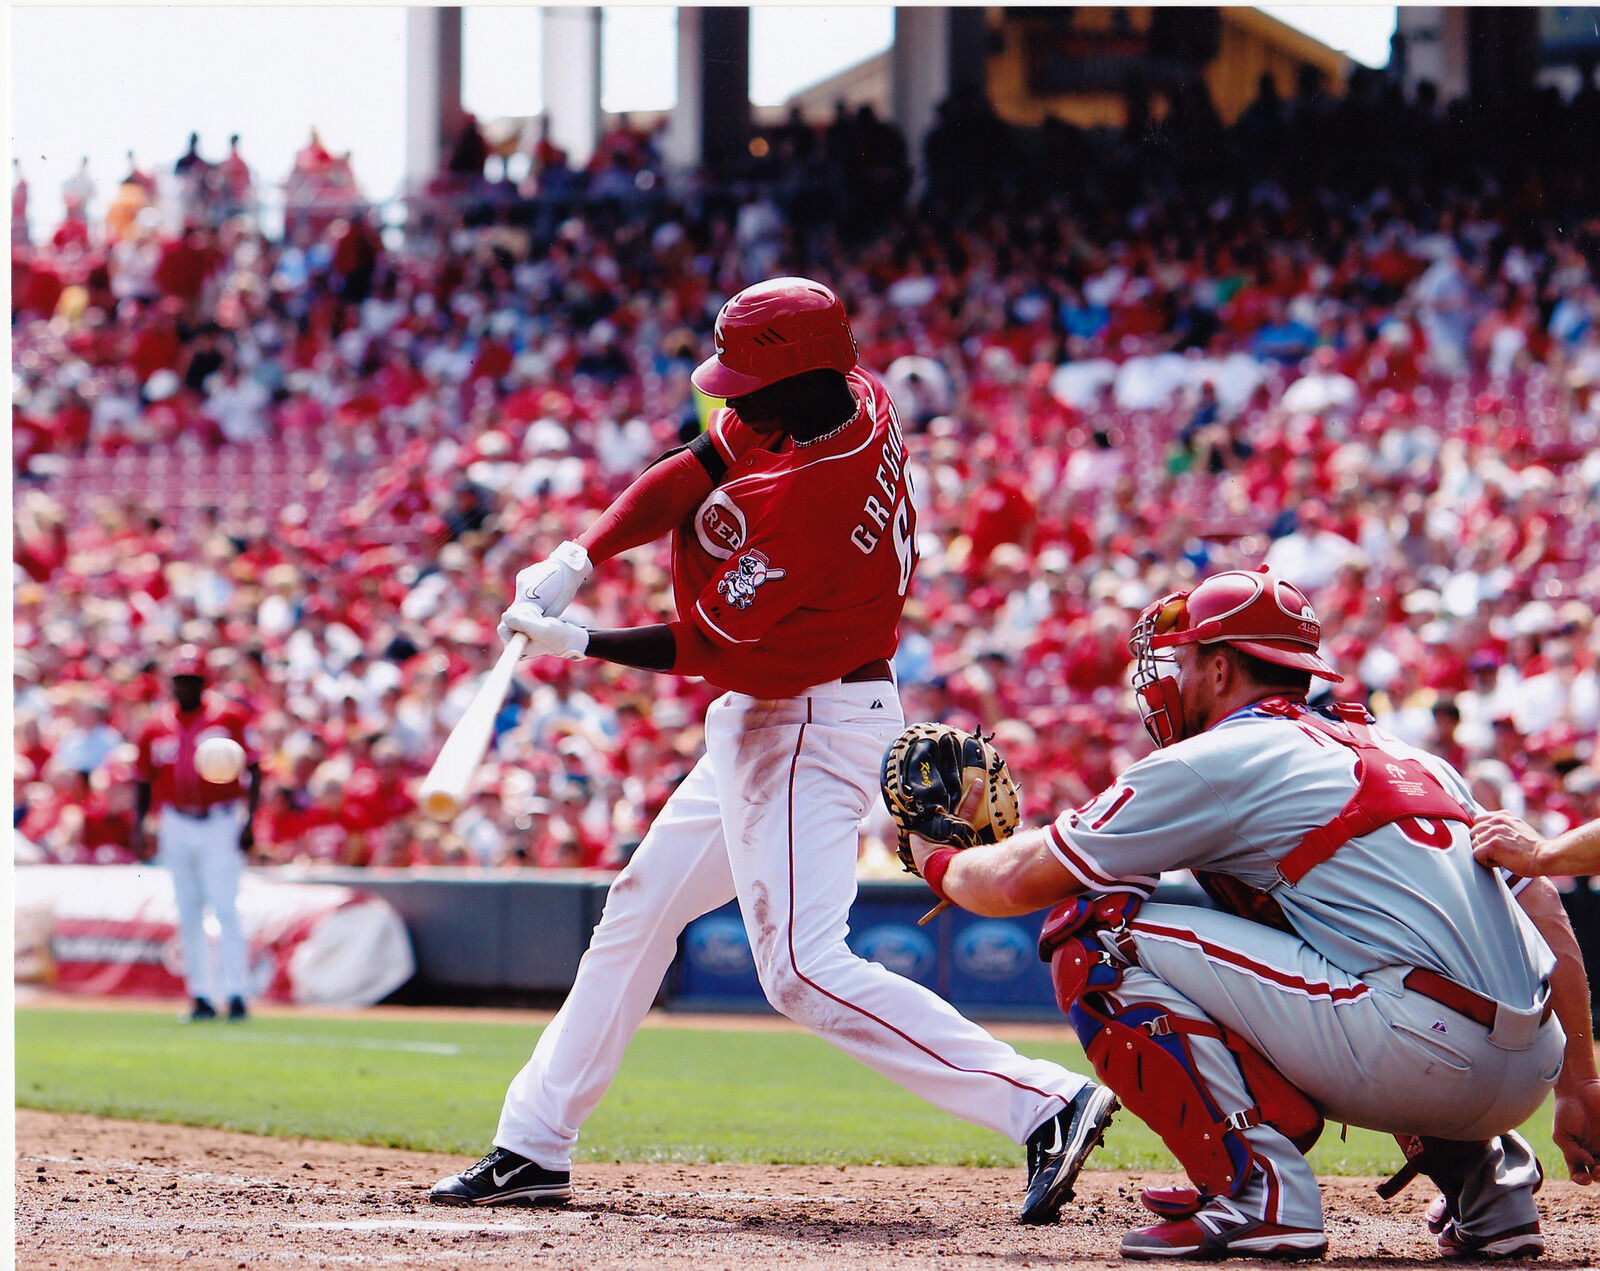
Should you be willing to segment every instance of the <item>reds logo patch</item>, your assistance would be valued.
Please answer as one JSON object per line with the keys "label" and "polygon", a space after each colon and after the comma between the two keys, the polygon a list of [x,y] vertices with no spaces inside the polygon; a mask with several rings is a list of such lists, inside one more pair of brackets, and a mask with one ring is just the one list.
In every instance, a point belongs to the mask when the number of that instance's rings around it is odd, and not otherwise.
{"label": "reds logo patch", "polygon": [[779,580],[787,574],[785,569],[772,567],[767,557],[759,551],[750,551],[740,558],[734,571],[725,574],[718,584],[718,592],[737,609],[747,609],[753,603],[757,589],[766,582]]}
{"label": "reds logo patch", "polygon": [[717,489],[705,500],[696,514],[694,523],[697,540],[702,548],[716,560],[729,560],[743,545],[747,536],[747,522],[743,512],[724,491]]}

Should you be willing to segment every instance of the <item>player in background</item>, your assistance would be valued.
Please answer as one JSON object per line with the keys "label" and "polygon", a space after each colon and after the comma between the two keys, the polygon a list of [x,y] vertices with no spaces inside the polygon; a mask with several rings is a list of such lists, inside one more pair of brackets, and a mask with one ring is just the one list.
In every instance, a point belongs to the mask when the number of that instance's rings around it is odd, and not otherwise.
{"label": "player in background", "polygon": [[[904,722],[891,667],[901,612],[916,567],[914,508],[900,429],[881,380],[860,367],[843,305],[829,289],[803,278],[779,278],[745,289],[726,303],[716,322],[716,352],[692,376],[704,393],[728,400],[701,435],[648,468],[583,535],[517,576],[517,596],[502,618],[501,637],[525,633],[535,653],[598,658],[643,670],[702,677],[725,692],[706,712],[704,755],[672,795],[612,888],[567,1000],[508,1089],[492,1150],[472,1167],[433,1186],[431,1200],[456,1205],[566,1200],[578,1129],[607,1089],[676,952],[678,936],[691,920],[737,897],[762,987],[774,1008],[928,1102],[1028,1146],[1029,1181],[1021,1221],[1053,1221],[1116,1106],[1110,1092],[1051,1063],[1023,1058],[926,989],[852,953],[844,938],[854,895],[859,823],[877,796],[880,758]],[[678,621],[634,629],[590,630],[557,617],[595,565],[669,531]]]}
{"label": "player in background", "polygon": [[[157,817],[155,861],[171,872],[185,964],[186,986],[193,1000],[190,1020],[199,1021],[217,1018],[216,1002],[225,1001],[229,1020],[247,1018],[247,948],[235,903],[247,852],[253,845],[253,819],[260,795],[261,773],[250,713],[237,702],[207,693],[204,658],[192,644],[178,649],[169,667],[174,702],[152,713],[138,736],[135,775],[136,806],[131,850],[141,859],[147,858],[145,823],[153,810]],[[223,735],[241,743],[246,753],[245,781],[205,782],[195,770],[195,749],[201,741]],[[203,926],[207,907],[215,915],[221,935],[215,961]]]}
{"label": "player in background", "polygon": [[[1527,1143],[1513,1131],[1556,1089],[1558,1122],[1600,1126],[1600,1089],[1588,1040],[1587,982],[1570,925],[1547,882],[1532,883],[1520,909],[1499,874],[1473,861],[1467,827],[1478,812],[1463,778],[1442,761],[1376,731],[1360,707],[1307,708],[1311,676],[1341,679],[1319,653],[1321,627],[1301,591],[1264,570],[1224,572],[1149,606],[1130,638],[1140,709],[1157,748],[1086,805],[996,845],[958,852],[913,840],[917,860],[935,893],[982,915],[1016,915],[1054,906],[1041,935],[1060,1001],[1105,1082],[1163,1137],[1196,1186],[1145,1193],[1145,1204],[1165,1221],[1127,1234],[1120,1249],[1126,1258],[1312,1257],[1327,1249],[1317,1184],[1305,1156],[1326,1118],[1396,1134],[1409,1160],[1387,1195],[1420,1169],[1442,1188],[1428,1220],[1447,1256],[1533,1255],[1544,1247],[1533,1195],[1543,1175]],[[1144,903],[1163,869],[1193,868],[1223,911]],[[1582,1008],[1582,1043],[1567,1046],[1562,1026]]]}

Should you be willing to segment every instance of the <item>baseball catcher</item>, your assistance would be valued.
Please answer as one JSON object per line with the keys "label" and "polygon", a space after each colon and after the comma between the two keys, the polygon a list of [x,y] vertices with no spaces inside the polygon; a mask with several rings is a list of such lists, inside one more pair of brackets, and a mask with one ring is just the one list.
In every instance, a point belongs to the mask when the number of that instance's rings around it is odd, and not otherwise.
{"label": "baseball catcher", "polygon": [[[1557,1125],[1596,1124],[1600,1098],[1585,1020],[1567,1045],[1568,1002],[1588,1002],[1581,959],[1558,901],[1545,907],[1537,879],[1514,899],[1501,875],[1473,861],[1469,825],[1481,813],[1464,779],[1443,761],[1380,732],[1359,705],[1308,706],[1312,678],[1341,679],[1319,652],[1321,625],[1302,591],[1266,570],[1223,572],[1150,605],[1131,634],[1135,694],[1156,749],[1083,807],[1062,812],[1049,827],[962,849],[959,827],[941,844],[926,837],[959,809],[948,767],[928,761],[929,811],[906,823],[914,864],[936,894],[981,915],[1011,916],[1051,907],[1039,943],[1057,994],[1101,1080],[1163,1138],[1194,1186],[1144,1195],[1159,1221],[1123,1237],[1125,1258],[1317,1257],[1327,1248],[1317,1181],[1304,1155],[1326,1118],[1391,1133],[1444,1194],[1427,1217],[1446,1256],[1534,1255],[1544,1247],[1534,1196],[1542,1171],[1516,1129],[1555,1088]],[[1195,869],[1222,910],[1146,903],[1165,869]]]}

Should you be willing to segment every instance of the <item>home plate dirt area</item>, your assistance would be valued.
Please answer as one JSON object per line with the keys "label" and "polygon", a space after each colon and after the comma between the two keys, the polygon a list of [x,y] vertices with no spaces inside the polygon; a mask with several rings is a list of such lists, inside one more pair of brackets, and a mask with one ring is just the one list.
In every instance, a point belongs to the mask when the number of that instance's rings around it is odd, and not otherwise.
{"label": "home plate dirt area", "polygon": [[[1141,1187],[1174,1181],[1174,1174],[1086,1171],[1058,1226],[1028,1228],[1013,1220],[1024,1182],[1022,1169],[985,1169],[584,1163],[576,1170],[574,1201],[563,1208],[462,1210],[431,1206],[425,1192],[435,1179],[468,1163],[468,1158],[21,1110],[16,1115],[15,1265],[20,1268],[226,1268],[463,1267],[489,1269],[701,1268],[755,1271],[812,1267],[971,1268],[1122,1265],[1115,1252],[1122,1232],[1147,1220],[1136,1200]],[[1390,1205],[1377,1199],[1370,1180],[1325,1179],[1331,1265],[1357,1268],[1440,1262],[1420,1218],[1431,1192],[1417,1183]],[[1543,1190],[1548,1267],[1593,1266],[1600,1249],[1600,1199],[1568,1182],[1551,1180]]]}

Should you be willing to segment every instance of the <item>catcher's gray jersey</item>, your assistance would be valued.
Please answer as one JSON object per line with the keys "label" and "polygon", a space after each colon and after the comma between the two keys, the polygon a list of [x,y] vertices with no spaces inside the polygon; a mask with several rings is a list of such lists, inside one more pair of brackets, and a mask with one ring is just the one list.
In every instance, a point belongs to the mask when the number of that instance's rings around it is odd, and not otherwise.
{"label": "catcher's gray jersey", "polygon": [[[1162,749],[1131,766],[1097,799],[1056,819],[1049,837],[1058,858],[1091,892],[1131,891],[1148,896],[1162,870],[1188,868],[1219,873],[1271,894],[1295,933],[1336,966],[1358,977],[1383,966],[1423,966],[1499,1002],[1531,1003],[1554,964],[1554,957],[1496,873],[1473,862],[1467,825],[1457,821],[1398,821],[1351,840],[1293,885],[1281,881],[1277,867],[1308,832],[1333,820],[1357,792],[1356,751],[1324,740],[1292,719],[1253,707],[1240,710],[1202,734]],[[1374,730],[1372,738],[1389,754],[1418,761],[1474,816],[1480,812],[1461,776],[1440,759]]]}

